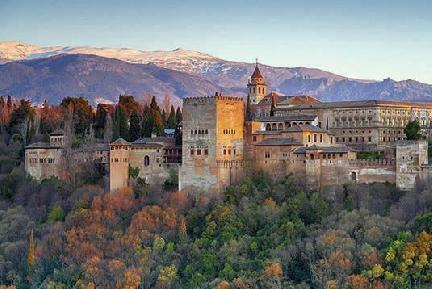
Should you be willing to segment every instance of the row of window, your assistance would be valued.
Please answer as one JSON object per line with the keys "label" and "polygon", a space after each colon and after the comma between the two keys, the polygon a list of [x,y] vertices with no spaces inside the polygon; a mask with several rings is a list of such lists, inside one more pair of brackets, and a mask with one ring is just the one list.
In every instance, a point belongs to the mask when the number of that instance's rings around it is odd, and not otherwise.
{"label": "row of window", "polygon": [[[347,133],[352,134],[354,131],[350,130],[348,131],[347,132]],[[346,132],[344,129],[342,132],[342,134],[345,134]],[[360,132],[357,130],[355,130],[356,135],[357,134]],[[361,133],[364,134],[365,132],[366,131],[362,130]],[[371,134],[371,130],[369,130],[368,133]]]}
{"label": "row of window", "polygon": [[230,134],[236,134],[236,130],[234,129],[223,129],[223,134],[227,135]]}
{"label": "row of window", "polygon": [[29,161],[29,163],[46,163],[53,164],[55,162],[54,158],[30,158]]}
{"label": "row of window", "polygon": [[223,155],[232,155],[230,154],[236,155],[236,149],[226,148],[228,149],[223,149]]}
{"label": "row of window", "polygon": [[[334,159],[336,158],[336,154],[334,153],[330,154],[330,153],[326,154],[321,154],[323,160],[324,159]],[[270,159],[271,157],[271,153],[269,152],[264,152],[264,158],[266,159]],[[310,158],[313,159],[315,159],[315,155],[314,154],[310,154]],[[342,157],[343,157],[343,153],[339,153],[339,156]],[[285,157],[289,154],[285,154],[284,152],[283,156]],[[319,160],[320,156],[320,155],[318,155],[317,157]],[[299,154],[297,154],[297,159],[299,156]]]}
{"label": "row of window", "polygon": [[111,158],[111,162],[114,163],[123,162],[127,162],[129,161],[128,158]]}
{"label": "row of window", "polygon": [[[341,140],[342,143],[345,143],[347,141],[349,143],[357,143],[359,142],[364,143],[365,141],[365,137],[346,137],[348,138],[342,137],[343,138],[336,137],[336,142],[339,142]],[[372,137],[368,137],[368,141],[369,143],[372,142]]]}
{"label": "row of window", "polygon": [[[317,134],[313,134],[313,142],[317,142],[318,137]],[[319,134],[319,142],[321,142],[322,144],[323,140],[323,135],[321,134]],[[308,135],[308,142],[311,142],[311,135]]]}
{"label": "row of window", "polygon": [[208,129],[194,129],[196,130],[191,130],[191,135],[207,135],[208,133]]}
{"label": "row of window", "polygon": [[208,155],[208,148],[191,148],[190,151],[191,156],[196,155]]}
{"label": "row of window", "polygon": [[262,89],[259,85],[257,88],[257,89],[256,91],[256,87],[252,87],[251,89],[251,93],[256,93],[258,90],[258,93],[265,93],[265,89],[263,86]]}

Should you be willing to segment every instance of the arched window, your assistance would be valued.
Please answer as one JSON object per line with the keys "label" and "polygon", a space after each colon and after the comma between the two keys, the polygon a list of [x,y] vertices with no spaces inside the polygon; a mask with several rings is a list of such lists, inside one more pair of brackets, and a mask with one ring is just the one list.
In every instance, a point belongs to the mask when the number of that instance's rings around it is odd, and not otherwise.
{"label": "arched window", "polygon": [[149,156],[147,154],[144,158],[144,166],[149,166],[150,162]]}

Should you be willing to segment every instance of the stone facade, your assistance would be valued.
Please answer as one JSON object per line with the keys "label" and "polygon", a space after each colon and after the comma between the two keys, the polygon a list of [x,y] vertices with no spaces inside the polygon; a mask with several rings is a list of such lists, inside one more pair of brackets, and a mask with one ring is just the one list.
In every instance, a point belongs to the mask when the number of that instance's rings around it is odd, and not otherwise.
{"label": "stone facade", "polygon": [[184,100],[183,107],[183,119],[182,123],[183,141],[182,147],[183,151],[179,182],[179,189],[192,193],[205,191],[212,195],[219,192],[228,185],[236,183],[241,178],[243,170],[244,118],[244,104],[242,99],[231,97],[216,95],[210,97],[188,98]]}
{"label": "stone facade", "polygon": [[149,138],[142,138],[132,142],[128,142],[122,139],[119,139],[110,144],[110,190],[113,191],[129,186],[129,169],[138,169],[138,176],[144,183],[152,185],[162,185],[166,179],[170,176],[170,173],[178,174],[178,170],[181,160],[181,148],[175,144],[175,138],[171,137],[153,137]]}
{"label": "stone facade", "polygon": [[[158,137],[144,138],[131,142],[119,139],[108,145],[88,147],[74,152],[77,161],[93,161],[109,167],[111,192],[130,185],[130,171],[137,169],[140,180],[148,184],[162,185],[166,179],[176,173],[179,178],[179,189],[192,194],[204,193],[210,196],[218,196],[227,186],[238,183],[243,177],[245,168],[255,167],[267,172],[275,179],[291,174],[309,190],[329,190],[346,183],[362,183],[385,182],[395,183],[398,188],[406,190],[414,187],[417,180],[429,178],[432,170],[428,163],[427,141],[406,141],[403,129],[410,120],[418,119],[424,132],[428,135],[432,117],[432,104],[410,103],[372,100],[322,103],[312,96],[281,96],[275,93],[267,94],[267,85],[257,65],[247,86],[248,92],[246,105],[242,98],[219,95],[187,98],[183,100],[182,146],[176,146],[174,137]],[[64,136],[60,133],[52,133],[49,144],[37,143],[26,147],[26,170],[30,175],[39,180],[52,176],[62,178],[62,163],[64,159]],[[357,159],[357,151],[382,150],[384,159],[368,160]]]}
{"label": "stone facade", "polygon": [[294,106],[286,105],[282,102],[276,104],[272,114],[278,117],[299,114],[309,114],[318,116],[318,125],[328,130],[335,135],[337,143],[341,143],[359,148],[363,150],[369,147],[376,149],[377,147],[384,146],[406,139],[404,129],[407,123],[412,120],[418,120],[425,135],[429,135],[429,133],[432,117],[432,103],[413,103],[392,101],[370,100],[363,101],[348,101],[310,104]]}

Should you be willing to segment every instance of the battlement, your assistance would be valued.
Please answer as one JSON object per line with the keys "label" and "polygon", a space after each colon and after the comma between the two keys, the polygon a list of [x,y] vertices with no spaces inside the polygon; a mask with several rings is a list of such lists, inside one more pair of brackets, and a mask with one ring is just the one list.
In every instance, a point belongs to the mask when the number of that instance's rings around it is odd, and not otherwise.
{"label": "battlement", "polygon": [[225,96],[218,94],[213,95],[215,96],[206,96],[192,97],[188,97],[184,99],[183,100],[183,104],[199,104],[214,103],[219,100],[225,100],[243,102],[243,98],[239,97],[229,96]]}
{"label": "battlement", "polygon": [[396,163],[394,160],[384,159],[373,159],[367,160],[357,159],[355,160],[349,160],[349,164],[354,166],[363,167],[395,167]]}

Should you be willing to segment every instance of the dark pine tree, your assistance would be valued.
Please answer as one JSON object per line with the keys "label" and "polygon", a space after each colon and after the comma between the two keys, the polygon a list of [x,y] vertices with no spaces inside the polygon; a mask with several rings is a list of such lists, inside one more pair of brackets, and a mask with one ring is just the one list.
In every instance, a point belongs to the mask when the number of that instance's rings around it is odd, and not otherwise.
{"label": "dark pine tree", "polygon": [[150,108],[146,105],[143,110],[143,117],[142,128],[142,132],[141,134],[145,137],[150,137],[153,129],[153,126],[154,122]]}
{"label": "dark pine tree", "polygon": [[141,137],[141,119],[139,114],[135,111],[134,110],[131,114],[130,120],[129,133],[129,141],[134,141]]}
{"label": "dark pine tree", "polygon": [[167,123],[167,127],[172,129],[175,128],[176,128],[177,124],[176,115],[175,111],[174,106],[171,105],[170,113],[168,117]]}
{"label": "dark pine tree", "polygon": [[114,119],[113,134],[113,138],[114,140],[120,137],[126,140],[130,139],[129,138],[129,130],[126,117],[120,105],[118,105],[115,112]]}
{"label": "dark pine tree", "polygon": [[176,121],[177,125],[181,123],[180,122],[182,121],[182,113],[180,107],[178,107],[176,111]]}

